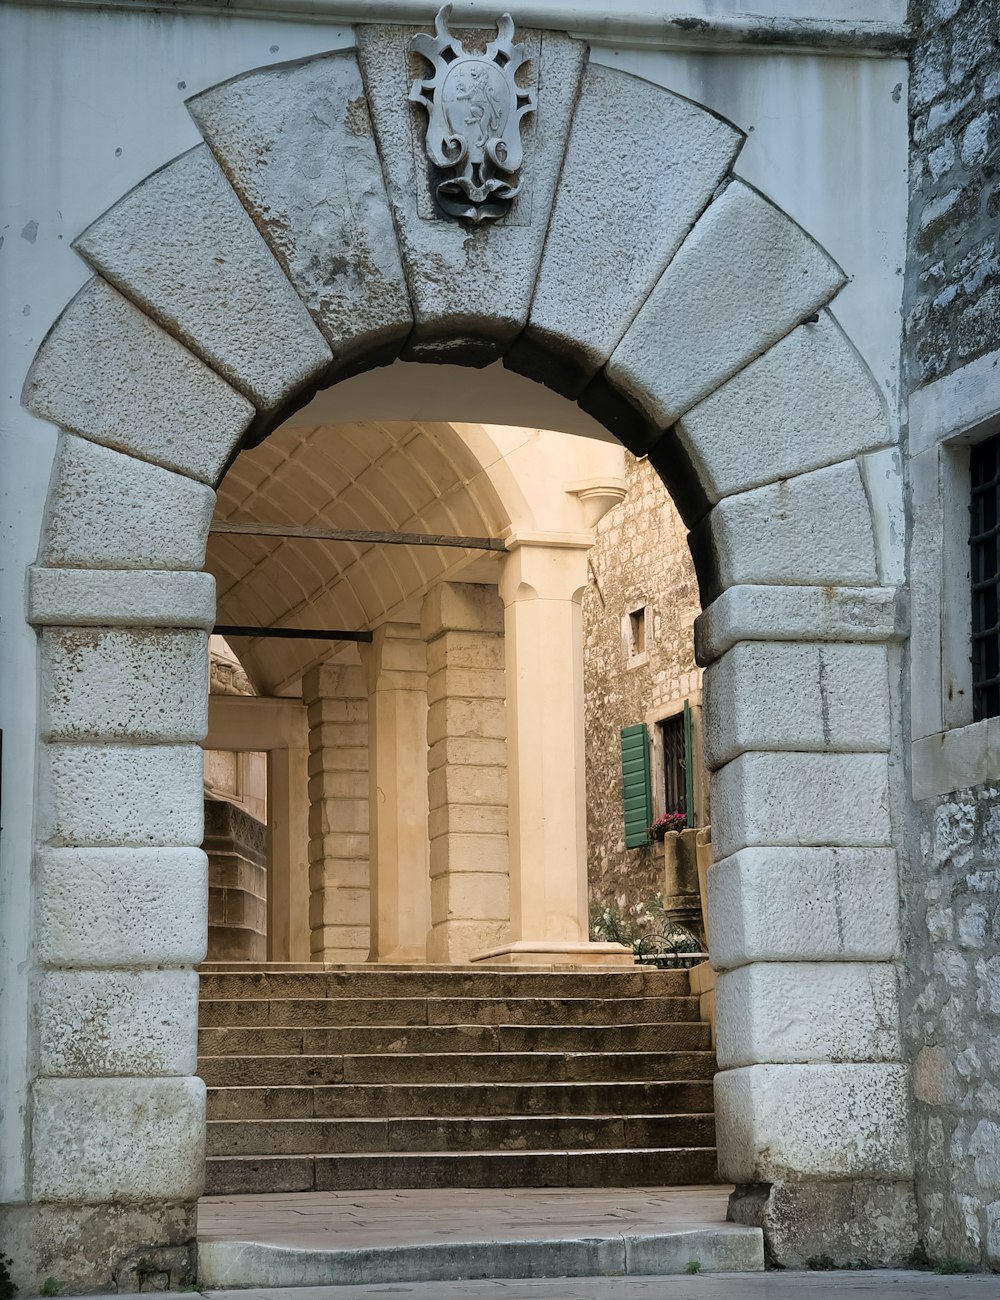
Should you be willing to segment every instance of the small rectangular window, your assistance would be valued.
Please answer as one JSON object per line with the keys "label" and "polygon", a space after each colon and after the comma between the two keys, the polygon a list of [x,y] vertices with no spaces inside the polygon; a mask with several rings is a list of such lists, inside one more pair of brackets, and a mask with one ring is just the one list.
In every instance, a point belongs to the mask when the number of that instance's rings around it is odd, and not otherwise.
{"label": "small rectangular window", "polygon": [[695,824],[693,800],[693,773],[690,706],[686,703],[683,712],[662,721],[658,725],[660,730],[663,749],[664,797],[664,812],[684,814],[688,827]]}
{"label": "small rectangular window", "polygon": [[646,612],[644,607],[629,613],[631,652],[633,656],[646,652]]}
{"label": "small rectangular window", "polygon": [[975,721],[1000,715],[1000,570],[1000,434],[972,447],[970,457],[971,485],[970,511],[971,515],[972,667],[973,709]]}

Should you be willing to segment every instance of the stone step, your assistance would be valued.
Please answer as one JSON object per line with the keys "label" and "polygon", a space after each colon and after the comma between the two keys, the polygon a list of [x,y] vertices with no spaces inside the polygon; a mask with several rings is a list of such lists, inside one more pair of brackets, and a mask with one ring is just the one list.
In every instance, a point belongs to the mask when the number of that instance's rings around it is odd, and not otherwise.
{"label": "stone step", "polygon": [[688,1185],[717,1181],[715,1147],[673,1148],[570,1151],[528,1150],[515,1152],[487,1150],[470,1153],[418,1153],[279,1156],[265,1157],[214,1156],[206,1159],[206,1195],[407,1188],[518,1187],[622,1187]]}
{"label": "stone step", "polygon": [[244,1121],[209,1121],[207,1128],[207,1155],[214,1156],[319,1155],[341,1153],[391,1153],[556,1150],[715,1146],[714,1116],[707,1114],[649,1116],[520,1116],[453,1118],[328,1119]]}
{"label": "stone step", "polygon": [[219,999],[201,998],[200,1023],[202,1027],[241,1027],[270,1025],[275,1027],[388,1025],[397,1026],[459,1024],[612,1025],[699,1019],[699,1000],[691,996],[619,998],[595,997],[542,999],[532,998],[423,997]]}
{"label": "stone step", "polygon": [[308,997],[393,998],[403,996],[443,996],[577,998],[598,995],[604,997],[685,996],[690,993],[689,972],[634,968],[610,968],[599,971],[557,970],[503,970],[495,968],[382,967],[372,965],[325,970],[316,968],[257,970],[213,970],[201,967],[201,996],[216,999]]}
{"label": "stone step", "polygon": [[584,1082],[517,1084],[341,1084],[329,1086],[209,1087],[207,1095],[207,1112],[209,1120],[424,1117],[551,1115],[709,1113],[713,1106],[713,1082],[708,1078],[661,1082]]}
{"label": "stone step", "polygon": [[577,1053],[542,1052],[522,1053],[454,1053],[393,1055],[381,1054],[294,1056],[201,1057],[198,1070],[209,1087],[237,1086],[312,1085],[347,1083],[458,1083],[665,1080],[712,1077],[715,1070],[715,1057],[711,1051],[671,1052]]}
{"label": "stone step", "polygon": [[704,1050],[710,1048],[710,1027],[699,1021],[581,1026],[518,1025],[350,1026],[311,1028],[258,1026],[202,1028],[199,1034],[199,1052],[205,1056],[244,1055],[318,1055],[383,1052],[389,1053],[571,1051],[619,1052],[623,1051]]}

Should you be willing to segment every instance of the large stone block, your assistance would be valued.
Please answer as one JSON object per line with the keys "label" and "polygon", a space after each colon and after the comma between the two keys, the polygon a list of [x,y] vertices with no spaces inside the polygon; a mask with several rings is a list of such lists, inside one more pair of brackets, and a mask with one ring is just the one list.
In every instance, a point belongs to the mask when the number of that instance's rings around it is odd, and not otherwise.
{"label": "large stone block", "polygon": [[203,835],[203,756],[200,746],[148,746],[73,744],[51,744],[41,747],[40,786],[37,817],[39,840],[59,846],[199,846]]}
{"label": "large stone block", "polygon": [[886,1182],[912,1178],[907,1067],[899,1064],[766,1064],[722,1072],[715,1077],[716,1124],[721,1178],[740,1185],[810,1178],[825,1180],[869,1179]]}
{"label": "large stone block", "polygon": [[800,644],[775,642],[740,642],[707,669],[703,680],[704,702],[703,722],[705,763],[711,769],[720,767],[740,753],[750,750],[884,751],[889,749],[890,723],[887,655],[883,646],[871,645]]}
{"label": "large stone block", "polygon": [[191,970],[153,971],[73,970],[45,972],[40,976],[36,1006],[40,1074],[52,1076],[188,1076],[197,1069],[198,974]]}
{"label": "large stone block", "polygon": [[[744,583],[832,586],[861,586],[878,584],[878,570],[870,508],[856,461],[849,461],[724,499],[691,534],[691,548],[696,555],[710,551],[714,582],[706,594],[713,600],[728,586]],[[710,585],[700,573],[703,585]]]}
{"label": "large stone block", "polygon": [[744,753],[717,772],[712,778],[713,850],[720,860],[748,846],[887,846],[891,843],[887,757],[882,754]]}
{"label": "large stone block", "polygon": [[40,554],[41,564],[58,567],[112,569],[200,569],[216,496],[210,488],[183,476],[68,434],[61,438],[53,483],[50,491]]}
{"label": "large stone block", "polygon": [[719,975],[716,988],[717,1057],[720,1070],[764,1063],[790,1063],[899,1061],[901,1054],[897,981],[894,965],[852,962],[766,962],[746,966]]}
{"label": "large stone block", "polygon": [[92,1204],[108,1201],[166,1203],[197,1199],[200,1194],[204,1178],[205,1088],[201,1078],[143,1078],[41,1079],[35,1082],[32,1126],[33,1196],[40,1201]]}
{"label": "large stone block", "polygon": [[909,629],[909,612],[906,592],[884,587],[869,588],[754,585],[730,586],[694,621],[696,661],[704,667],[712,663],[740,641],[834,641],[865,642],[897,641],[904,639]]}
{"label": "large stone block", "polygon": [[[445,215],[436,205],[424,143],[427,113],[405,98],[412,80],[430,73],[425,59],[407,52],[416,28],[382,26],[357,28],[359,57],[415,317],[414,335],[405,353],[415,359],[486,363],[498,357],[526,323],[585,54],[585,46],[560,33],[523,30],[518,36],[530,59],[525,81],[537,89],[537,111],[523,119],[524,164],[520,174],[523,190],[506,217],[474,226]],[[482,49],[484,32],[460,31],[461,38]]]}
{"label": "large stone block", "polygon": [[[745,137],[734,126],[706,110],[647,81],[592,63],[584,73],[524,342],[520,341],[504,362],[553,384],[552,364],[567,374],[559,389],[573,396],[606,362],[630,322],[730,168]],[[531,345],[545,349],[546,361],[530,356]],[[597,296],[591,290],[596,275],[604,290]],[[637,164],[622,168],[623,158]]]}
{"label": "large stone block", "polygon": [[260,409],[274,409],[320,376],[330,365],[331,351],[206,146],[197,146],[147,178],[93,223],[74,243],[74,247],[116,287],[185,344]]}
{"label": "large stone block", "polygon": [[896,853],[891,849],[765,847],[745,849],[712,865],[707,876],[712,966],[721,971],[754,962],[831,961],[888,961],[899,955],[899,910]]}
{"label": "large stone block", "polygon": [[44,628],[41,635],[41,733],[44,739],[73,740],[107,739],[170,742],[201,741],[208,730],[208,635],[201,631],[136,630],[93,628]]}
{"label": "large stone block", "polygon": [[508,877],[505,873],[485,873],[470,871],[454,871],[446,875],[436,876],[431,882],[431,914],[440,921],[451,920],[493,920],[508,921],[510,914],[510,901]]}
{"label": "large stone block", "polygon": [[194,965],[204,959],[207,941],[207,858],[200,849],[48,848],[39,850],[35,868],[37,953],[41,964],[57,967],[153,967]]}
{"label": "large stone block", "polygon": [[188,100],[188,106],[227,177],[342,364],[391,359],[412,327],[412,313],[355,52],[346,49],[301,63],[268,68],[237,77]]}
{"label": "large stone block", "polygon": [[98,276],[87,283],[66,308],[42,344],[29,372],[21,398],[30,412],[86,438],[209,483],[215,483],[255,413],[253,406],[202,362]]}
{"label": "large stone block", "polygon": [[[710,501],[843,460],[893,441],[883,398],[866,366],[829,313],[823,311],[818,322],[800,326],[684,415],[676,427]],[[743,430],[754,429],[753,437],[743,436]]]}
{"label": "large stone block", "polygon": [[33,625],[69,627],[82,626],[198,627],[208,631],[213,628],[216,616],[215,578],[209,573],[185,571],[49,569],[33,566],[29,569],[28,618]]}
{"label": "large stone block", "polygon": [[618,390],[635,401],[652,424],[664,429],[830,300],[846,281],[843,272],[815,242],[783,212],[742,181],[735,180],[708,207],[640,309],[608,363],[608,378]]}

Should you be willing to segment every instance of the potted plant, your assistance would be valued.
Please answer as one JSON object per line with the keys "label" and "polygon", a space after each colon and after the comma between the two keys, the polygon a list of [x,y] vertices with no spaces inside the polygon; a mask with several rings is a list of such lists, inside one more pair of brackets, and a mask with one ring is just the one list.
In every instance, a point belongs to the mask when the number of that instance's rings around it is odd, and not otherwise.
{"label": "potted plant", "polygon": [[649,829],[650,838],[658,842],[663,842],[667,833],[678,833],[686,827],[686,814],[679,812],[669,812],[663,814],[654,821]]}

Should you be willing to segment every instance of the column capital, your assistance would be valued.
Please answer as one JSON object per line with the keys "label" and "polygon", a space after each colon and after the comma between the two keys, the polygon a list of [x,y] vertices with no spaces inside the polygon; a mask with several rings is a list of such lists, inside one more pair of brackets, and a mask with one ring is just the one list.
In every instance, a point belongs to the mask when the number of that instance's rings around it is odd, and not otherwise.
{"label": "column capital", "polygon": [[586,544],[563,535],[556,535],[556,540],[545,540],[535,537],[514,539],[502,561],[499,591],[505,607],[526,599],[557,600],[579,602],[587,580],[588,559],[592,538]]}

